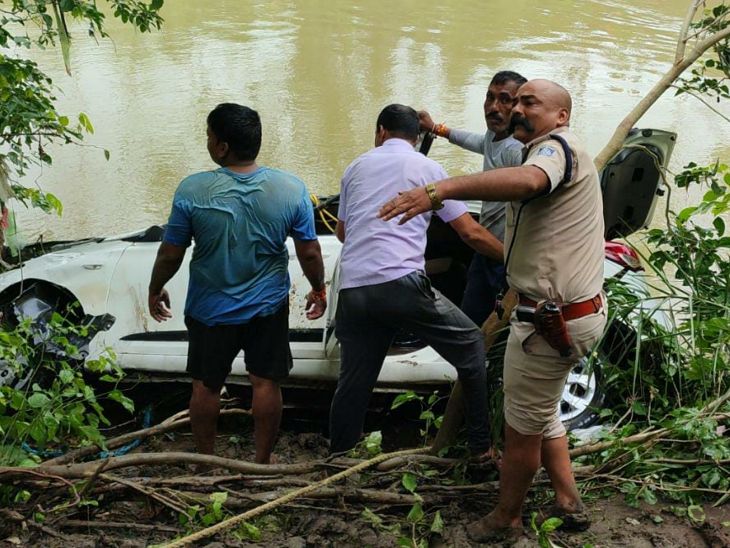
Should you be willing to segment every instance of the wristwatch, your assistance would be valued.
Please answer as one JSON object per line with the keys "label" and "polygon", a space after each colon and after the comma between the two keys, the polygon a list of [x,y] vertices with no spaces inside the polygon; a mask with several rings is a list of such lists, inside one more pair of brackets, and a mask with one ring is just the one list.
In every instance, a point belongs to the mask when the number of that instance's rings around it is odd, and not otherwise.
{"label": "wristwatch", "polygon": [[430,200],[431,204],[431,209],[435,211],[441,209],[445,206],[442,201],[438,196],[436,191],[436,187],[434,183],[428,183],[424,188]]}

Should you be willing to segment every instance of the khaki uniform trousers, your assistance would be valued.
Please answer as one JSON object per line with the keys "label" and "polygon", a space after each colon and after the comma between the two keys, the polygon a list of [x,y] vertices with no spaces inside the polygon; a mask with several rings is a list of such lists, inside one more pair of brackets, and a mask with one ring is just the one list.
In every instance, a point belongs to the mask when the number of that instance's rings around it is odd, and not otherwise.
{"label": "khaki uniform trousers", "polygon": [[549,346],[543,337],[537,334],[533,323],[517,321],[514,311],[511,315],[511,325],[504,362],[504,412],[506,423],[519,433],[525,435],[542,434],[546,440],[564,436],[566,431],[558,415],[558,407],[568,375],[577,362],[589,353],[602,336],[606,324],[607,312],[604,296],[604,305],[601,311],[567,322],[567,326],[572,340],[572,354],[568,357],[562,357],[557,350]]}

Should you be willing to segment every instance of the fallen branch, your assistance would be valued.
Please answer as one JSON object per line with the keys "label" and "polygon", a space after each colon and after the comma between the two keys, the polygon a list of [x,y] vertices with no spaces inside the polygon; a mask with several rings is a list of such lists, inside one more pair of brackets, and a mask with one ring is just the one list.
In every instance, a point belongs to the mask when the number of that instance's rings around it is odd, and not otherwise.
{"label": "fallen branch", "polygon": [[175,548],[191,544],[221,532],[247,520],[283,505],[295,499],[300,498],[323,487],[380,463],[395,457],[427,452],[431,448],[414,449],[382,454],[336,474],[310,486],[295,490],[275,500],[221,522],[217,524],[172,542],[164,546],[168,548]]}
{"label": "fallen branch", "polygon": [[1,516],[10,521],[18,523],[25,524],[29,527],[37,529],[52,537],[53,537],[68,541],[72,539],[70,537],[59,532],[52,528],[29,519],[26,519],[21,513],[9,509],[1,508],[0,513]]}
{"label": "fallen branch", "polygon": [[[626,445],[636,443],[643,443],[666,435],[673,430],[669,428],[660,428],[646,431],[635,435],[602,442],[598,442],[577,447],[570,450],[570,457],[576,457],[594,453],[619,445]],[[730,390],[723,395],[709,403],[700,411],[699,416],[711,415],[718,422],[726,420],[730,418],[730,413],[721,413],[713,415],[722,405],[730,399]]]}
{"label": "fallen branch", "polygon": [[[150,466],[191,464],[202,465],[231,470],[246,474],[257,475],[270,475],[274,474],[295,475],[310,473],[326,465],[318,461],[295,464],[285,464],[267,465],[245,462],[233,459],[195,453],[173,452],[165,453],[141,453],[109,458],[105,470],[110,471],[117,469],[135,466]],[[99,461],[92,461],[84,463],[57,465],[48,465],[44,464],[32,469],[17,467],[0,467],[0,477],[2,481],[8,481],[30,474],[51,478],[77,479],[91,476],[99,465]]]}
{"label": "fallen branch", "polygon": [[384,472],[390,471],[406,465],[415,464],[424,464],[437,466],[450,467],[464,461],[458,459],[437,457],[432,455],[410,455],[407,456],[390,459],[378,465],[376,469],[379,471]]}
{"label": "fallen branch", "polygon": [[[181,411],[157,425],[132,432],[107,440],[106,445],[106,450],[117,448],[125,445],[137,439],[142,440],[152,436],[162,434],[189,424],[190,420],[187,411]],[[51,466],[64,464],[78,460],[95,454],[102,450],[100,447],[93,445],[74,450],[55,458],[44,461],[43,466],[47,465]],[[220,416],[237,415],[250,415],[251,411],[242,409],[225,409],[220,412]]]}
{"label": "fallen branch", "polygon": [[[425,499],[422,496],[392,492],[381,490],[360,488],[345,487],[320,488],[298,498],[309,500],[316,500],[339,499],[351,503],[358,502],[372,504],[381,504],[391,506],[410,506]],[[229,494],[226,504],[226,508],[235,509],[250,507],[250,503],[267,503],[277,500],[283,495],[279,492],[266,491],[268,492],[249,493],[226,489]],[[183,492],[182,494],[199,503],[205,504],[211,502],[208,497],[199,493]]]}
{"label": "fallen branch", "polygon": [[78,520],[68,519],[55,524],[60,527],[97,529],[100,528],[123,529],[170,532],[175,533],[181,532],[179,528],[169,526],[160,524],[145,524],[126,522],[116,522],[98,521]]}
{"label": "fallen branch", "polygon": [[149,497],[164,505],[178,513],[185,514],[187,509],[186,507],[181,506],[177,503],[162,495],[153,489],[149,489],[137,483],[126,479],[106,474],[101,474],[100,477],[107,481],[118,483],[124,485]]}

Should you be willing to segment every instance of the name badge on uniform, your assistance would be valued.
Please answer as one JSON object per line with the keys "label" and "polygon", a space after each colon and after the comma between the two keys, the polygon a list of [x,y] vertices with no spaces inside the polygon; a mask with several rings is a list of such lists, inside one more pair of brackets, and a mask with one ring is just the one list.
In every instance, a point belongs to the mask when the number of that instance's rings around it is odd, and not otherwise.
{"label": "name badge on uniform", "polygon": [[539,149],[537,153],[537,156],[542,156],[551,157],[555,154],[556,150],[554,148],[548,147],[544,147],[540,149]]}

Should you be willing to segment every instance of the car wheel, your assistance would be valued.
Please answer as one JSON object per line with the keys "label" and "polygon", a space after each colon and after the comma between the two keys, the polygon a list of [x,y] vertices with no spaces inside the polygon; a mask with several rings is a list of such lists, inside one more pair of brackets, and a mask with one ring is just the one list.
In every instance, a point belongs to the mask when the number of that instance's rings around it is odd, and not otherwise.
{"label": "car wheel", "polygon": [[600,354],[591,364],[587,357],[582,358],[573,368],[568,375],[559,407],[559,416],[568,431],[581,428],[585,428],[595,423],[599,418],[600,410],[605,400],[606,395],[600,384],[602,364],[605,358]]}
{"label": "car wheel", "polygon": [[[53,369],[53,359],[63,360],[81,368],[87,356],[90,341],[100,330],[108,330],[115,321],[114,317],[108,314],[96,316],[84,315],[80,307],[70,310],[70,305],[77,302],[74,296],[62,289],[47,282],[39,281],[30,284],[21,292],[19,286],[14,286],[4,291],[0,298],[0,328],[10,330],[14,329],[23,321],[30,320],[29,343],[33,348],[30,355],[17,354],[12,363],[4,359],[0,360],[0,386],[10,386],[17,390],[23,389],[31,383],[48,386],[52,383],[56,375]],[[53,338],[54,330],[52,321],[53,315],[58,312],[64,314],[68,325],[76,325],[79,329],[74,332],[64,332],[66,345],[57,345]],[[36,354],[44,355],[46,366],[41,367]]]}

